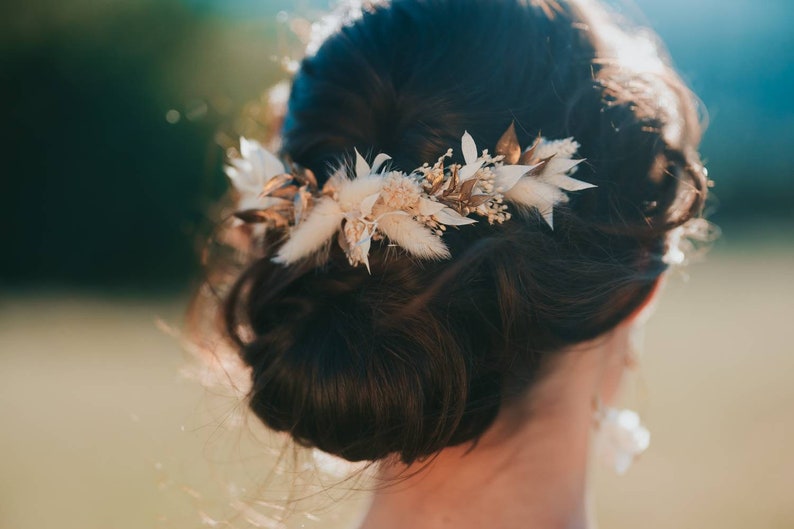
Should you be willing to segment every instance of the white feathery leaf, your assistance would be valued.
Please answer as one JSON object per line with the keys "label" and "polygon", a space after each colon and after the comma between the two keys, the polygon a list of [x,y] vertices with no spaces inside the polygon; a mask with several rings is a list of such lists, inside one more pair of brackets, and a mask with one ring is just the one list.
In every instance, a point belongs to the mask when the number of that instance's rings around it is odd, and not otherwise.
{"label": "white feathery leaf", "polygon": [[385,180],[381,177],[376,175],[368,175],[363,177],[359,177],[353,180],[344,179],[339,182],[338,191],[338,201],[344,211],[352,211],[358,208],[361,203],[368,197],[374,194],[379,194]]}
{"label": "white feathery leaf", "polygon": [[474,219],[469,218],[461,215],[449,207],[444,209],[435,214],[434,216],[439,223],[451,226],[460,226],[474,224],[478,222]]}
{"label": "white feathery leaf", "polygon": [[250,173],[252,171],[253,167],[251,163],[248,159],[244,158],[234,158],[230,160],[229,159],[229,163],[236,168],[241,171]]}
{"label": "white feathery leaf", "polygon": [[338,203],[329,197],[324,197],[318,201],[305,220],[292,231],[288,240],[281,247],[273,259],[274,262],[285,265],[291,264],[314,253],[323,247],[336,233],[340,229],[344,214]]}
{"label": "white feathery leaf", "polygon": [[555,156],[563,158],[570,158],[574,157],[580,148],[580,144],[570,137],[565,139],[550,141],[542,137],[540,144],[536,147],[535,156],[538,159],[544,159],[554,155]]}
{"label": "white feathery leaf", "polygon": [[240,137],[240,152],[243,158],[248,158],[252,157],[254,152],[262,146],[258,142],[254,140],[250,140],[244,137]]}
{"label": "white feathery leaf", "polygon": [[460,182],[464,182],[470,179],[481,169],[484,164],[484,161],[475,161],[474,163],[470,163],[462,167],[459,172],[458,177]]}
{"label": "white feathery leaf", "polygon": [[467,165],[473,164],[477,160],[478,156],[477,148],[473,138],[466,130],[462,138],[462,152],[465,161]]}
{"label": "white feathery leaf", "polygon": [[282,162],[273,154],[262,146],[258,141],[241,138],[241,153],[244,159],[250,160],[254,167],[255,176],[259,176],[259,180],[264,180],[265,182],[274,176],[285,172],[285,168]]}
{"label": "white feathery leaf", "polygon": [[377,155],[374,161],[370,171],[372,173],[377,173],[386,162],[392,159],[389,155],[381,153]]}
{"label": "white feathery leaf", "polygon": [[420,215],[425,216],[430,216],[435,215],[439,212],[447,207],[447,206],[442,203],[431,200],[425,198],[421,198],[419,204],[419,211]]}
{"label": "white feathery leaf", "polygon": [[282,162],[273,154],[268,151],[257,141],[240,138],[240,150],[242,157],[229,160],[229,164],[224,169],[233,186],[241,196],[240,200],[246,205],[238,205],[238,209],[257,207],[266,207],[261,204],[256,204],[258,196],[262,193],[264,187],[276,176],[285,173],[285,168]]}
{"label": "white feathery leaf", "polygon": [[555,186],[539,180],[531,178],[523,178],[511,190],[504,195],[505,200],[520,206],[535,207],[548,203],[556,204],[561,203],[566,203],[568,199],[564,192]]}
{"label": "white feathery leaf", "polygon": [[356,159],[356,177],[361,178],[365,177],[370,174],[371,170],[370,166],[364,158],[357,149],[355,149]]}
{"label": "white feathery leaf", "polygon": [[372,209],[377,200],[381,197],[379,193],[375,193],[365,198],[361,203],[360,211],[363,216],[367,217],[372,213]]}
{"label": "white feathery leaf", "polygon": [[543,169],[540,175],[562,174],[566,174],[568,173],[577,166],[584,161],[583,159],[573,160],[565,158],[556,157],[551,159]]}
{"label": "white feathery leaf", "polygon": [[368,236],[356,244],[359,246],[362,254],[361,260],[364,264],[369,274],[371,274],[369,259],[369,253],[371,246],[372,239],[371,236]]}
{"label": "white feathery leaf", "polygon": [[241,194],[259,194],[265,182],[255,176],[253,166],[249,161],[241,159],[234,159],[223,169],[229,178],[234,188]]}
{"label": "white feathery leaf", "polygon": [[263,148],[262,148],[257,152],[263,164],[265,176],[268,180],[274,176],[285,173],[286,171],[284,164],[271,152]]}
{"label": "white feathery leaf", "polygon": [[578,191],[598,187],[595,185],[587,182],[572,178],[564,174],[553,174],[548,176],[544,175],[543,181],[568,191]]}
{"label": "white feathery leaf", "polygon": [[426,259],[442,259],[450,257],[449,250],[439,237],[423,224],[406,215],[387,215],[382,217],[378,225],[378,230],[385,235],[393,242],[415,257]]}
{"label": "white feathery leaf", "polygon": [[[224,167],[224,171],[235,189],[239,192],[255,192],[255,191],[246,177],[246,171],[240,169],[237,163],[233,165],[228,165]],[[234,160],[231,162],[235,162],[238,160]]]}
{"label": "white feathery leaf", "polygon": [[521,178],[538,165],[527,166],[523,165],[506,165],[495,168],[496,178],[495,184],[497,188],[501,188],[503,192],[507,192],[515,186]]}
{"label": "white feathery leaf", "polygon": [[506,200],[516,205],[520,211],[525,212],[535,207],[543,216],[546,222],[553,228],[553,209],[555,205],[568,202],[568,198],[563,191],[553,185],[531,178],[523,178],[504,196]]}

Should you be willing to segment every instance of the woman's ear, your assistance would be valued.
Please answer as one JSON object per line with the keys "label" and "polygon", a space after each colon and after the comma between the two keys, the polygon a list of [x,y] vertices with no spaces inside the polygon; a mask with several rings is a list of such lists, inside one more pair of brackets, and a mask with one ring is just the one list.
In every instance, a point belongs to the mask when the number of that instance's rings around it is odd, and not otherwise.
{"label": "woman's ear", "polygon": [[666,274],[662,274],[656,281],[651,291],[643,303],[632,312],[625,320],[628,323],[642,325],[648,320],[655,310],[660,294],[666,281]]}

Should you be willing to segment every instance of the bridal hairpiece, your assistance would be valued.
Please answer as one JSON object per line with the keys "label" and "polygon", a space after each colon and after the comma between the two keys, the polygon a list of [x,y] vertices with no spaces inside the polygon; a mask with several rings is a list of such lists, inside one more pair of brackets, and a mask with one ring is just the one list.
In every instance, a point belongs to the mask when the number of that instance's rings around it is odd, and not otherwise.
{"label": "bridal hairpiece", "polygon": [[235,216],[241,222],[286,230],[286,239],[272,259],[285,266],[315,254],[336,237],[353,267],[363,263],[369,271],[369,252],[372,241],[385,239],[418,259],[444,259],[451,255],[441,237],[447,229],[476,223],[478,217],[498,225],[512,218],[510,205],[524,215],[535,208],[553,230],[553,207],[568,201],[567,191],[577,191],[597,186],[570,177],[583,159],[574,159],[580,145],[571,138],[553,141],[540,138],[528,149],[522,151],[512,124],[497,144],[495,157],[484,150],[480,155],[471,134],[463,134],[461,148],[465,164],[447,163],[453,152],[451,148],[432,165],[427,164],[409,173],[389,169],[389,155],[378,154],[371,166],[357,150],[354,167],[341,166],[320,190],[312,171],[292,165],[289,171],[277,157],[255,141],[241,138],[240,157],[231,159],[226,172],[239,196]]}

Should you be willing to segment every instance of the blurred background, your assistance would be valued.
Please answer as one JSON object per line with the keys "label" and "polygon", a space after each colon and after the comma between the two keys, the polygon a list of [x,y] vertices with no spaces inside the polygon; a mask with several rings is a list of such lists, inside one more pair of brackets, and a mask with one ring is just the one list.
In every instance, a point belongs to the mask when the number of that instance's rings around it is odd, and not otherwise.
{"label": "blurred background", "polygon": [[[264,90],[287,77],[281,59],[296,49],[297,40],[287,27],[297,13],[311,20],[329,6],[327,0],[40,0],[0,5],[1,176],[0,207],[0,425],[0,529],[186,528],[204,526],[277,527],[266,512],[279,510],[252,492],[273,464],[250,427],[227,428],[238,407],[233,399],[209,393],[180,373],[189,359],[158,321],[179,327],[189,295],[199,279],[198,252],[209,230],[213,203],[227,187],[221,170],[224,148],[240,133],[260,128]],[[793,528],[794,520],[794,348],[786,331],[794,311],[794,92],[794,5],[788,0],[637,0],[619,5],[632,18],[657,29],[682,74],[705,103],[711,121],[702,149],[716,186],[711,218],[724,232],[706,260],[673,277],[649,330],[641,384],[647,396],[640,405],[655,436],[649,454],[628,476],[619,480],[601,474],[596,478],[601,525],[612,528]],[[343,527],[355,508],[340,513],[326,508],[297,515],[291,526]]]}

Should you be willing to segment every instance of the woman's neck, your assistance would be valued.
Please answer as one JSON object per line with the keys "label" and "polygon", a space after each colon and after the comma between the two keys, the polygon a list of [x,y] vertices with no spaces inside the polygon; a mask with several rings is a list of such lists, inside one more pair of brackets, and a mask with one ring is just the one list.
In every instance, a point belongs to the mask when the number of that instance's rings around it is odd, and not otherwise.
{"label": "woman's neck", "polygon": [[523,401],[506,406],[494,425],[473,448],[469,445],[445,449],[426,466],[382,465],[378,481],[384,485],[377,490],[361,529],[447,529],[489,528],[502,529],[580,529],[593,528],[588,516],[587,499],[587,482],[593,397],[602,392],[601,383],[610,368],[604,353],[615,344],[605,342],[561,356],[551,371]]}

